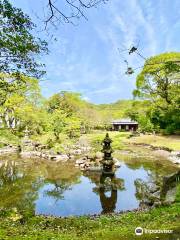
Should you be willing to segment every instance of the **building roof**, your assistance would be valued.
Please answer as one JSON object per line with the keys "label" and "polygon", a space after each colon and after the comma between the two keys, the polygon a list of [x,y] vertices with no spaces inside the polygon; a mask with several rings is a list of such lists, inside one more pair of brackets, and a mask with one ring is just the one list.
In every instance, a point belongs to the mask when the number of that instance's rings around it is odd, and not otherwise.
{"label": "building roof", "polygon": [[110,123],[113,124],[115,125],[116,124],[136,124],[137,126],[138,122],[132,120],[127,118],[128,119],[120,119],[114,120]]}

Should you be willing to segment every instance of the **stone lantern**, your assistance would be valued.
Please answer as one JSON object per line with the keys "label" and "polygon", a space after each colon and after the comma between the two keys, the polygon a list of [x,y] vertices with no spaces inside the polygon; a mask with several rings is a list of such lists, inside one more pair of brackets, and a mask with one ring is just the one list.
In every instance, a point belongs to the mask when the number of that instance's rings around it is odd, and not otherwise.
{"label": "stone lantern", "polygon": [[113,168],[114,164],[113,157],[111,156],[113,152],[111,145],[112,141],[110,138],[108,133],[107,133],[105,138],[104,139],[102,143],[103,147],[102,151],[104,155],[103,158],[102,162],[103,166],[103,172],[106,173],[114,174]]}

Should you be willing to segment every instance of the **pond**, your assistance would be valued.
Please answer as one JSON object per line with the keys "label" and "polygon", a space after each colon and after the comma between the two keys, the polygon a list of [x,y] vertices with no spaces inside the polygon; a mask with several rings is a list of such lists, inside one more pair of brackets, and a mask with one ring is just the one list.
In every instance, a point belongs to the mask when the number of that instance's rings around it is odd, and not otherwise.
{"label": "pond", "polygon": [[0,208],[10,208],[14,207],[21,211],[30,214],[41,214],[58,216],[83,215],[116,212],[135,209],[135,208],[142,207],[149,201],[147,192],[155,188],[159,189],[163,176],[178,171],[170,162],[166,161],[162,163],[158,160],[148,161],[148,159],[132,159],[125,160],[122,156],[121,163],[121,167],[116,170],[114,177],[103,177],[100,173],[96,172],[83,173],[78,169],[74,167],[74,162],[64,163],[57,163],[46,160],[38,160],[22,159],[17,156],[0,157]]}

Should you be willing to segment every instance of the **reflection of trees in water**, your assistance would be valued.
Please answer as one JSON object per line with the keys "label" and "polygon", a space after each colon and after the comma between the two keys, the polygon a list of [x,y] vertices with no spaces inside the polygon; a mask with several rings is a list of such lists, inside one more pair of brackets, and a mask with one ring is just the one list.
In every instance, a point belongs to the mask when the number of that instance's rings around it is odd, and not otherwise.
{"label": "reflection of trees in water", "polygon": [[64,182],[62,181],[57,181],[59,182],[53,181],[54,182],[50,181],[52,182],[48,182],[54,185],[53,189],[49,190],[47,190],[43,193],[46,195],[50,197],[53,197],[56,201],[64,199],[64,192],[68,190],[71,190],[72,189],[71,186],[73,183]]}
{"label": "reflection of trees in water", "polygon": [[38,196],[38,190],[39,188],[42,184],[42,179],[34,176],[31,170],[29,173],[29,169],[25,169],[21,168],[17,165],[15,161],[8,160],[8,161],[1,163],[0,172],[0,196],[1,194],[0,203],[0,207],[5,208],[9,208],[16,207],[18,210],[22,212],[27,211],[30,213],[34,214],[35,210],[35,203],[34,203]]}
{"label": "reflection of trees in water", "polygon": [[164,175],[172,173],[175,171],[176,171],[176,167],[172,165],[173,164],[168,161],[166,163],[166,161],[162,163],[161,161],[157,160],[149,161],[149,159],[145,159],[136,157],[137,158],[129,158],[129,160],[126,159],[125,163],[128,168],[135,170],[137,170],[143,167],[144,170],[148,172],[152,172],[156,171],[160,174]]}
{"label": "reflection of trees in water", "polygon": [[64,192],[72,189],[72,186],[76,184],[80,183],[80,179],[81,173],[78,168],[74,168],[74,165],[69,164],[59,165],[54,165],[56,164],[48,166],[48,171],[46,175],[46,179],[45,182],[53,185],[53,188],[49,190],[44,191],[44,194],[50,197],[53,197],[56,201],[64,199]]}
{"label": "reflection of trees in water", "polygon": [[134,184],[136,188],[136,193],[135,195],[138,200],[140,200],[140,206],[141,208],[145,208],[148,206],[154,205],[153,204],[155,200],[155,196],[153,194],[156,192],[160,191],[162,185],[163,177],[159,172],[157,168],[156,170],[152,171],[147,171],[148,177],[147,181],[143,181],[142,179],[136,179],[134,182]]}
{"label": "reflection of trees in water", "polygon": [[9,208],[16,207],[20,211],[26,211],[33,214],[35,213],[35,202],[37,199],[39,190],[43,185],[48,184],[52,184],[55,188],[44,193],[56,199],[63,199],[63,195],[66,190],[70,190],[72,185],[79,183],[81,174],[79,170],[75,168],[70,164],[60,164],[48,162],[38,162],[29,159],[24,161],[25,160],[18,159],[14,161],[10,159],[9,160],[0,162],[0,192],[1,196],[0,201],[0,207],[5,208]]}
{"label": "reflection of trees in water", "polygon": [[96,185],[93,189],[93,193],[94,192],[99,195],[102,208],[102,213],[111,213],[115,211],[117,201],[118,191],[118,190],[121,191],[125,190],[124,185],[124,180],[120,178],[117,178],[115,174],[107,174],[95,172],[88,172],[90,173],[85,173],[85,176],[89,176],[87,177],[91,179],[91,181]]}
{"label": "reflection of trees in water", "polygon": [[4,186],[4,184],[7,184],[12,182],[16,180],[17,179],[22,177],[21,174],[19,174],[17,170],[16,163],[13,161],[6,161],[5,163],[1,165],[0,170],[0,187]]}
{"label": "reflection of trees in water", "polygon": [[[157,203],[161,204],[166,198],[169,190],[170,191],[175,190],[174,193],[176,192],[176,186],[179,182],[176,182],[176,175],[180,175],[180,173],[175,173],[171,175],[165,177],[162,175],[156,170],[156,171],[147,173],[149,177],[148,181],[144,181],[141,179],[136,179],[134,182],[136,189],[136,194],[135,194],[137,199],[140,200],[140,207],[142,208],[146,208],[147,206],[151,206],[155,203]],[[171,194],[172,196],[172,191]]]}

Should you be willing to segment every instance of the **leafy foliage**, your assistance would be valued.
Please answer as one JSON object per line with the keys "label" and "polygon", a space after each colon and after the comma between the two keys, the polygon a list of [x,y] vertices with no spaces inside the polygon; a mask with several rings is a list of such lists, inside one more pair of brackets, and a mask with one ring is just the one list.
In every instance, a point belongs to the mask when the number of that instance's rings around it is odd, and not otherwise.
{"label": "leafy foliage", "polygon": [[47,53],[47,43],[39,38],[34,37],[32,33],[31,33],[35,26],[27,15],[23,13],[21,9],[13,7],[8,0],[0,0],[0,58],[0,104],[3,104],[6,99],[7,95],[12,92],[17,90],[21,85],[25,85],[24,79],[24,75],[32,77],[39,78],[45,73],[43,69],[44,65],[37,61],[37,56],[44,52]]}
{"label": "leafy foliage", "polygon": [[180,129],[180,115],[179,111],[180,105],[180,87],[179,83],[180,75],[180,53],[165,53],[151,58],[146,61],[144,67],[142,71],[138,76],[136,82],[136,90],[134,90],[134,96],[139,97],[150,100],[151,104],[151,108],[146,115],[150,124],[150,121],[154,126],[155,129],[164,129],[164,132],[169,133],[174,133]]}
{"label": "leafy foliage", "polygon": [[1,51],[0,60],[0,72],[10,73],[10,74],[14,73],[14,76],[17,76],[17,73],[23,73],[29,76],[37,77],[41,76],[43,72],[38,69],[43,66],[35,61],[35,56],[47,50],[47,44],[46,42],[34,37],[31,32],[35,26],[27,15],[23,13],[21,9],[16,8],[12,6],[8,0],[0,0],[0,23],[1,27],[0,36],[0,46]]}

